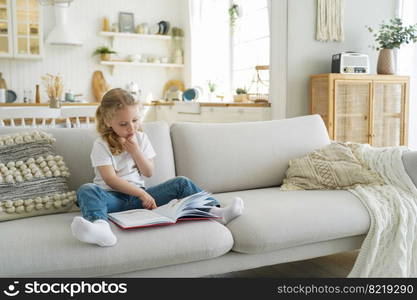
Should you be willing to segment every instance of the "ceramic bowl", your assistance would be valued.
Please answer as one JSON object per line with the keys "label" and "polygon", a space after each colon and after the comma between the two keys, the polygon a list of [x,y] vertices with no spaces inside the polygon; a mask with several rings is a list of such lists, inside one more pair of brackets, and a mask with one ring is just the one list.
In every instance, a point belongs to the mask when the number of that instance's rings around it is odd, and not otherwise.
{"label": "ceramic bowl", "polygon": [[183,100],[186,101],[192,101],[196,99],[197,95],[197,90],[193,88],[192,88],[185,90],[182,96]]}

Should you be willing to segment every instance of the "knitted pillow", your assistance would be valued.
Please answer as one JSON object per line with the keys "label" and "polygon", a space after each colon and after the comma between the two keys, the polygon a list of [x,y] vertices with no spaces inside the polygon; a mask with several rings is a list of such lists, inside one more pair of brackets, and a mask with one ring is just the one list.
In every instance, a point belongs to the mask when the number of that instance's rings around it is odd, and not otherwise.
{"label": "knitted pillow", "polygon": [[52,136],[44,132],[38,131],[31,131],[5,135],[0,135],[0,221],[9,220],[33,216],[65,212],[71,210],[74,205],[76,196],[74,191],[69,191],[66,180],[69,175],[68,169],[65,164],[62,156],[56,155],[53,150],[52,145],[55,140]]}
{"label": "knitted pillow", "polygon": [[373,185],[381,185],[385,183],[380,176],[366,165],[360,154],[355,151],[355,143],[340,143],[334,142],[329,145],[321,149],[315,151],[303,157],[289,161],[289,165],[281,190],[294,190],[347,189],[352,188],[358,184]]}

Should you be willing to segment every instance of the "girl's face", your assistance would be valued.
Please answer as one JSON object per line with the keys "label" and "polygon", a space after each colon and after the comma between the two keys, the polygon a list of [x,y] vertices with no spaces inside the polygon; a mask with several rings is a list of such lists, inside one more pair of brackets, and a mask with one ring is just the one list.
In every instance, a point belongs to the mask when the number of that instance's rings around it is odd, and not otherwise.
{"label": "girl's face", "polygon": [[116,111],[110,123],[110,126],[119,137],[128,138],[134,135],[134,133],[138,130],[139,126],[138,107],[137,105],[129,105],[122,109]]}

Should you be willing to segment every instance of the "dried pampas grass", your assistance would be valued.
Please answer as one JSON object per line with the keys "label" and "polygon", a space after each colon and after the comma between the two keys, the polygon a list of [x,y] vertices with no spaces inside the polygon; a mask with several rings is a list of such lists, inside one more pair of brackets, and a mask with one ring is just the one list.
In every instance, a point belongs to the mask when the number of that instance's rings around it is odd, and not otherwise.
{"label": "dried pampas grass", "polygon": [[47,74],[43,76],[42,77],[42,81],[44,85],[49,98],[50,99],[61,99],[63,92],[63,83],[62,78],[59,74],[57,75]]}

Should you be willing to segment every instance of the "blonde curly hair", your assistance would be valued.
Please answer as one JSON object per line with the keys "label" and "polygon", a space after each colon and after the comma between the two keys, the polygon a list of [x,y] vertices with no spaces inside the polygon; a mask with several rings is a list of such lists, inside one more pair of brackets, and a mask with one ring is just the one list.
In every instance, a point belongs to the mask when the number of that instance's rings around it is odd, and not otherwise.
{"label": "blonde curly hair", "polygon": [[[110,125],[109,125],[115,113],[119,110],[123,109],[128,106],[139,105],[139,103],[131,94],[124,90],[120,88],[115,88],[106,92],[103,96],[101,103],[98,107],[96,113],[96,128],[101,137],[106,141],[113,155],[118,155],[123,152],[123,148],[121,144],[118,139],[119,137],[114,131]],[[144,131],[140,125],[139,131]]]}

